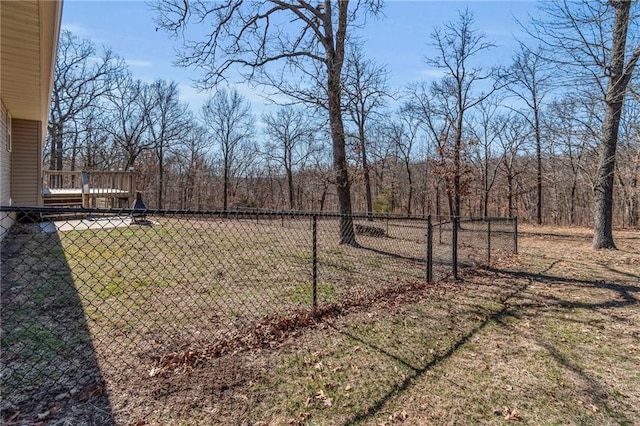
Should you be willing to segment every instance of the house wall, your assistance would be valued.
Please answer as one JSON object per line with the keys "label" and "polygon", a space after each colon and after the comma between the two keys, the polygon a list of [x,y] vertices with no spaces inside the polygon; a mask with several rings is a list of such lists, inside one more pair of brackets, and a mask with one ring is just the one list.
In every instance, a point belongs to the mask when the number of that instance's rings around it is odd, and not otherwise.
{"label": "house wall", "polygon": [[[11,206],[10,187],[10,174],[11,170],[10,165],[11,148],[8,121],[8,112],[4,104],[0,101],[0,206]],[[0,212],[0,241],[3,239],[6,233],[13,224],[15,219],[15,214]]]}
{"label": "house wall", "polygon": [[10,192],[13,204],[17,206],[36,206],[41,205],[41,198],[42,198],[40,186],[41,176],[41,154],[40,150],[41,142],[42,123],[38,121],[15,119],[15,117],[12,121],[11,181],[11,187]]}
{"label": "house wall", "polygon": [[3,103],[0,101],[0,183],[0,205],[6,206],[10,204],[9,179],[10,179],[10,150],[8,130],[7,119],[7,111]]}

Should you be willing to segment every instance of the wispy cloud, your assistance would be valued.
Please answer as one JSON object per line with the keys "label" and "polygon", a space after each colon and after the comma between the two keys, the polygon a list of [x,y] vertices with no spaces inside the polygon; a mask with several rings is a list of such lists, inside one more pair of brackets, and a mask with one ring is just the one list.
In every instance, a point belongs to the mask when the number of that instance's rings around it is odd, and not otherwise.
{"label": "wispy cloud", "polygon": [[445,76],[446,76],[446,72],[443,70],[435,68],[427,68],[429,69],[424,69],[420,71],[420,75],[423,77],[430,78],[441,78]]}
{"label": "wispy cloud", "polygon": [[150,67],[154,64],[150,61],[145,60],[125,59],[125,60],[126,64],[131,67]]}
{"label": "wispy cloud", "polygon": [[61,27],[64,31],[65,30],[69,31],[77,36],[87,37],[89,34],[88,30],[85,27],[80,24],[71,22],[72,23],[63,23]]}
{"label": "wispy cloud", "polygon": [[203,91],[199,91],[198,89],[194,88],[190,82],[179,82],[178,87],[180,94],[180,98],[182,101],[187,103],[192,111],[198,111],[208,98],[209,94]]}
{"label": "wispy cloud", "polygon": [[[237,83],[220,86],[230,90],[235,89],[252,105],[252,112],[256,118],[258,127],[262,127],[265,125],[260,120],[262,113],[274,110],[278,107],[265,99],[266,94],[259,89],[256,89],[245,83]],[[180,97],[181,101],[186,102],[192,111],[198,112],[209,98],[214,95],[217,89],[205,90],[202,91],[193,87],[192,83],[183,81],[178,83],[178,88],[180,92]],[[285,102],[286,98],[278,95],[278,101]]]}

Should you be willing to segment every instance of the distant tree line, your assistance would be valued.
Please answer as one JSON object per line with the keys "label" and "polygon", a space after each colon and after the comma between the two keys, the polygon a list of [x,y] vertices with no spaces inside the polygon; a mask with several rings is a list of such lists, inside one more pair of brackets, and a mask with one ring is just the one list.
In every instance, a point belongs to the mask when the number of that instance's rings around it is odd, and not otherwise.
{"label": "distant tree line", "polygon": [[[542,3],[543,17],[524,26],[537,45],[521,45],[509,63],[488,67],[479,66],[481,57],[495,44],[476,28],[471,11],[460,11],[458,19],[432,30],[424,54],[425,63],[441,74],[436,80],[409,82],[403,87],[390,87],[386,67],[366,57],[363,45],[350,41],[358,23],[356,12],[378,13],[382,5],[373,1],[309,4],[305,2],[255,2],[251,5],[165,0],[157,8],[157,23],[167,31],[182,31],[198,19],[212,19],[212,43],[186,42],[181,59],[183,66],[198,66],[206,71],[199,85],[211,95],[200,111],[191,111],[179,98],[177,83],[161,80],[149,84],[134,78],[118,55],[64,30],[61,36],[43,167],[58,170],[130,169],[138,171],[138,186],[150,207],[190,209],[231,209],[242,208],[349,211],[432,215],[515,216],[536,223],[595,226],[594,247],[614,247],[607,226],[639,227],[640,221],[640,79],[634,69],[640,55],[638,2],[555,1]],[[221,85],[229,69],[240,69],[246,82],[270,88],[279,105],[257,118],[250,104],[236,89]],[[295,17],[288,32],[266,22],[278,14]],[[355,243],[350,221],[341,224],[343,243]]]}

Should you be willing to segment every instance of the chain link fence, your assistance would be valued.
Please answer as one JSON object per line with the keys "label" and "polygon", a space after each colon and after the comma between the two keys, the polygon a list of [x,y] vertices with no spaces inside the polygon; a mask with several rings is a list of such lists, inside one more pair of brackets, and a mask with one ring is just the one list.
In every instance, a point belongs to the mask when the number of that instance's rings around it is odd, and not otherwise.
{"label": "chain link fence", "polygon": [[234,344],[250,345],[258,332],[278,333],[273,325],[283,318],[298,322],[322,310],[358,307],[426,281],[436,281],[458,276],[460,268],[488,263],[505,253],[517,251],[517,220],[493,217],[478,219],[352,215],[357,245],[339,245],[340,216],[336,214],[255,211],[247,212],[81,209],[26,209],[1,207],[2,225],[10,216],[18,220],[14,225],[2,227],[1,347],[3,402],[17,408],[41,400],[92,392],[91,383],[116,382],[129,375],[153,375],[182,364],[190,347],[206,347],[212,357]]}

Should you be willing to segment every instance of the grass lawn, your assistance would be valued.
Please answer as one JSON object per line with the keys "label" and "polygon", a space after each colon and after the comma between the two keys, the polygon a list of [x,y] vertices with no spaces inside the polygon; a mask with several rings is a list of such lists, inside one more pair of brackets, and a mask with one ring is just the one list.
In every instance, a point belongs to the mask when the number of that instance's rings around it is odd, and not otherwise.
{"label": "grass lawn", "polygon": [[[67,234],[60,239],[74,283],[85,283],[76,289],[100,374],[100,383],[56,396],[49,405],[24,405],[33,411],[4,408],[4,421],[43,418],[53,424],[86,422],[146,425],[185,424],[456,424],[636,424],[640,418],[640,244],[639,232],[617,231],[618,251],[591,251],[589,230],[572,228],[521,227],[519,255],[494,254],[491,268],[463,268],[461,281],[442,280],[432,285],[423,284],[424,265],[410,260],[421,255],[424,245],[407,243],[411,238],[382,240],[363,236],[359,240],[375,251],[337,247],[330,236],[320,233],[320,317],[301,314],[309,302],[309,241],[273,226],[238,234],[233,243],[214,233],[190,229],[188,239],[179,228],[166,226],[155,236],[166,244],[150,243],[142,233],[124,240],[113,233]],[[38,328],[52,342],[49,359],[55,359],[61,334],[54,328]],[[229,285],[239,276],[272,283],[264,293],[244,282]],[[20,315],[37,323],[43,315],[28,311],[33,304],[22,301]],[[171,267],[146,271],[142,280],[134,267],[146,268],[144,259]],[[204,248],[199,256],[185,257],[188,248],[181,241]],[[21,335],[8,333],[2,338],[16,348]],[[171,307],[167,313],[158,313],[148,305],[162,303]],[[254,300],[247,318],[239,301]],[[48,271],[39,270],[34,278],[47,278]],[[391,260],[383,251],[402,254]],[[225,345],[213,343],[227,336]],[[274,303],[285,311],[272,311]]]}

